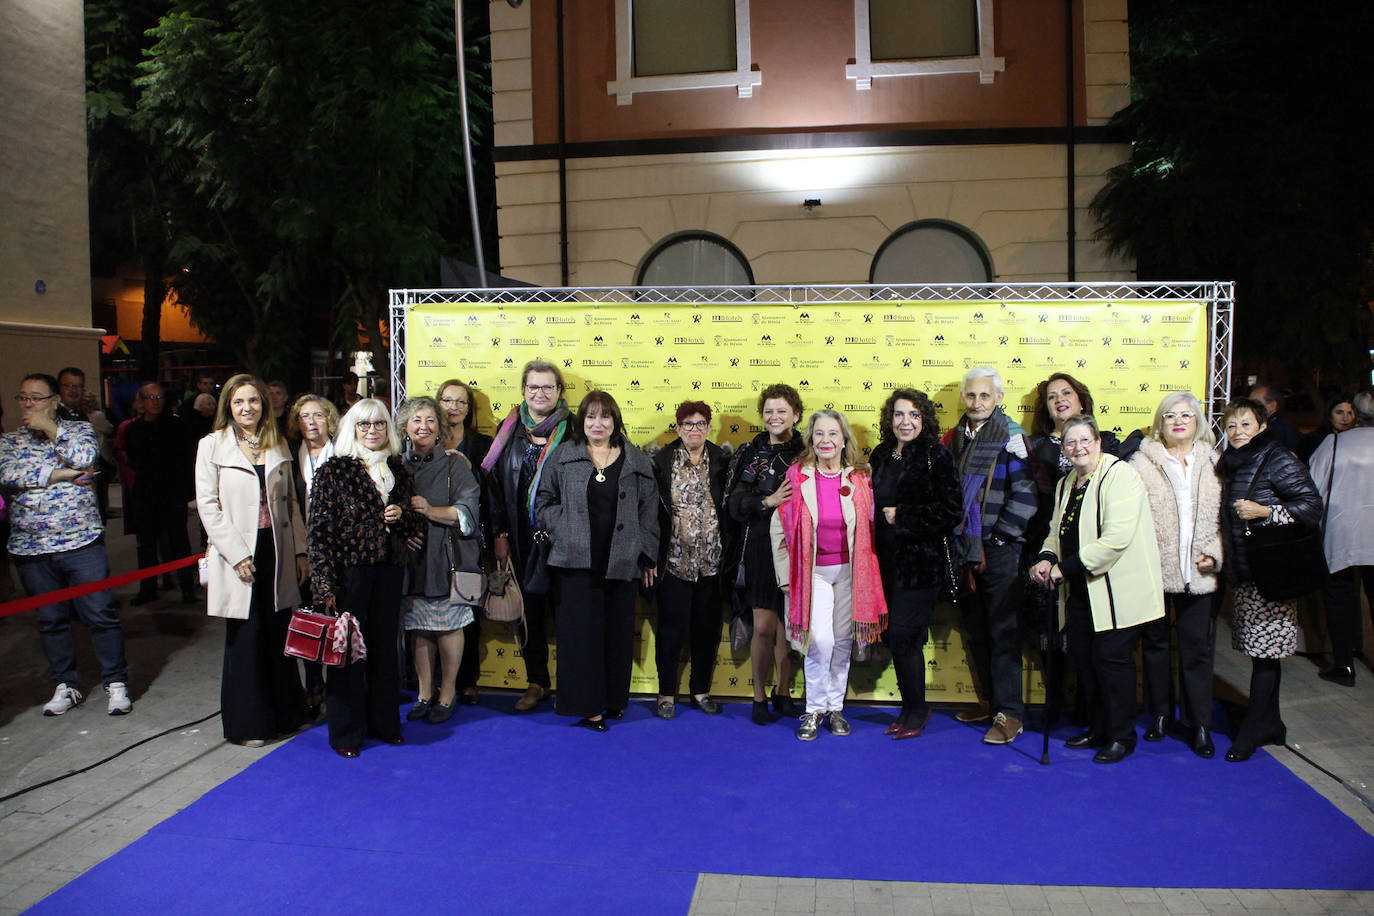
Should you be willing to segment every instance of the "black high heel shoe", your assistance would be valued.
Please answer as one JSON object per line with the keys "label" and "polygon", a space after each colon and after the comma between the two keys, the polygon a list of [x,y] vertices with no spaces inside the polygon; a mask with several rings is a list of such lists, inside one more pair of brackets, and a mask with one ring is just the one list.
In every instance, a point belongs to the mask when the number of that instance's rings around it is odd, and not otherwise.
{"label": "black high heel shoe", "polygon": [[605,719],[582,718],[572,724],[573,727],[581,727],[596,732],[600,732],[604,733],[609,729]]}
{"label": "black high heel shoe", "polygon": [[754,701],[752,707],[751,718],[754,724],[759,725],[766,725],[770,724],[770,718],[768,714],[768,701]]}
{"label": "black high heel shoe", "polygon": [[777,714],[785,718],[797,718],[801,716],[801,711],[791,696],[779,694],[778,692],[774,691],[771,697],[774,710]]}

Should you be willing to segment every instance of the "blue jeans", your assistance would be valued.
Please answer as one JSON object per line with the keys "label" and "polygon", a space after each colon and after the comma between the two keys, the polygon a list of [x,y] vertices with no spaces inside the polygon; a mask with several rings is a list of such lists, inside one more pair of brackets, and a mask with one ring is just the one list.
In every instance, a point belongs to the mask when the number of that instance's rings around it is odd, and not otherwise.
{"label": "blue jeans", "polygon": [[[56,604],[43,605],[37,609],[41,640],[51,668],[53,682],[75,687],[79,684],[71,622],[73,610],[89,630],[94,652],[101,666],[103,684],[128,681],[122,630],[108,591],[100,591]],[[11,556],[20,580],[30,596],[101,580],[109,575],[108,557],[103,543],[98,541],[70,551],[33,556]]]}

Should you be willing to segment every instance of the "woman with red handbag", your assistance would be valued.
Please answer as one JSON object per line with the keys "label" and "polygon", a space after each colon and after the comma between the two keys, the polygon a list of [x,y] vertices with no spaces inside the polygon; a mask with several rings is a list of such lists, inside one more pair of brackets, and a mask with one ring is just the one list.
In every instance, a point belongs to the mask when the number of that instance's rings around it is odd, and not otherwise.
{"label": "woman with red handbag", "polygon": [[306,578],[304,525],[293,494],[291,463],[269,411],[264,410],[266,388],[259,379],[245,373],[231,378],[221,391],[213,432],[200,440],[195,467],[196,503],[209,543],[206,560],[207,608],[209,615],[227,618],[221,693],[221,716],[225,740],[259,748],[268,740],[296,730],[306,721],[306,701],[295,660],[282,655],[291,610],[300,602],[299,584]]}
{"label": "woman with red handbag", "polygon": [[423,515],[411,508],[414,481],[399,455],[400,439],[381,400],[366,398],[354,404],[340,422],[334,456],[317,471],[311,491],[309,553],[312,588],[316,603],[354,616],[369,650],[364,658],[329,670],[326,677],[326,718],[331,746],[343,757],[357,757],[364,737],[370,734],[389,744],[403,744],[399,713],[400,677],[397,644],[404,563],[408,560],[411,539],[421,537],[426,527]]}

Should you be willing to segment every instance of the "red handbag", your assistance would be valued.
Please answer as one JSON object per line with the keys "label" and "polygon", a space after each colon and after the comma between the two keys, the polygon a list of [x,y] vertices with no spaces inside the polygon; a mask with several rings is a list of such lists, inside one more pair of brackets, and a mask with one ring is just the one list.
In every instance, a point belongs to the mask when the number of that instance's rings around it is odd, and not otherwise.
{"label": "red handbag", "polygon": [[355,661],[366,659],[366,649],[357,620],[347,613],[337,617],[316,612],[312,608],[304,607],[292,611],[284,647],[284,655],[335,667],[342,666],[349,657]]}

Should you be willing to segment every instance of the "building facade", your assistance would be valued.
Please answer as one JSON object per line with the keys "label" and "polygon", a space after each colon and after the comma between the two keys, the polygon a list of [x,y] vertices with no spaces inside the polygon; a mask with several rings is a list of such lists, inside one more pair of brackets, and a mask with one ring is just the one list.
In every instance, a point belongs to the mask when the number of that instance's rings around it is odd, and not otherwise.
{"label": "building facade", "polygon": [[703,282],[779,284],[1134,280],[1133,264],[1106,254],[1087,208],[1109,169],[1128,159],[1128,145],[1105,125],[1130,100],[1126,0],[589,0],[495,0],[491,6],[491,48],[501,266],[504,276],[543,286],[689,285]]}

